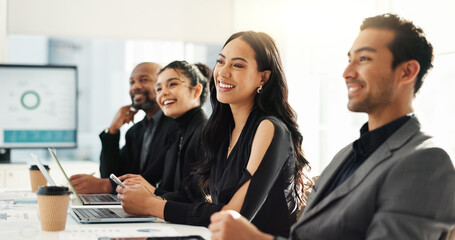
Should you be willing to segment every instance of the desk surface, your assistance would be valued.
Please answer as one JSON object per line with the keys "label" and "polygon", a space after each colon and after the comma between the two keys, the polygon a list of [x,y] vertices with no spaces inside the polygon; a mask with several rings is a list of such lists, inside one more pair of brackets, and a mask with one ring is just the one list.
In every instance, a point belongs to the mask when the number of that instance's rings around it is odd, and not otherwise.
{"label": "desk surface", "polygon": [[[173,236],[200,235],[206,239],[210,239],[210,233],[208,229],[204,227],[198,227],[186,225],[164,223],[123,223],[109,224],[105,223],[101,224],[81,224],[76,221],[71,214],[68,214],[65,231],[51,232],[42,231],[38,217],[37,203],[24,203],[14,204],[12,200],[7,200],[7,196],[13,193],[5,189],[0,189],[0,239],[28,240],[32,239],[51,240],[63,239],[68,240],[74,239],[95,240],[102,236],[117,237],[136,237],[159,236]],[[20,199],[30,199],[37,196],[33,193],[24,191],[13,191],[18,194]],[[27,219],[24,219],[24,215],[28,213]]]}

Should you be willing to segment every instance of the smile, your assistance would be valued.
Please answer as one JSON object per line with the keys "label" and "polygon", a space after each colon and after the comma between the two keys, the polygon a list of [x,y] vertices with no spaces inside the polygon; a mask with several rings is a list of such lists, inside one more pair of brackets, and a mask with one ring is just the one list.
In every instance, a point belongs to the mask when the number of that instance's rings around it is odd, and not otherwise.
{"label": "smile", "polygon": [[218,80],[219,86],[220,88],[224,88],[231,89],[235,87],[235,85],[228,84],[220,81],[221,80]]}
{"label": "smile", "polygon": [[347,85],[348,95],[350,97],[355,95],[359,93],[364,87],[360,82],[351,81],[346,84]]}
{"label": "smile", "polygon": [[164,100],[162,104],[165,106],[171,104],[175,103],[177,101],[174,99],[168,99]]}

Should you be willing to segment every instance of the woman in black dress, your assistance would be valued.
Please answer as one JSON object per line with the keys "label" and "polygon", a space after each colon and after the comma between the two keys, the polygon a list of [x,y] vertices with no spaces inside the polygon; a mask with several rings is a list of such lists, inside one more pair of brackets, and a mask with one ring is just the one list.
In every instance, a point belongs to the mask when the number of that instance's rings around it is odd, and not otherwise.
{"label": "woman in black dress", "polygon": [[207,86],[208,79],[211,77],[211,70],[203,64],[190,64],[185,61],[175,61],[162,68],[158,73],[158,78],[155,86],[156,96],[156,101],[165,115],[174,119],[179,127],[179,131],[175,137],[173,143],[167,151],[165,159],[162,179],[157,188],[146,181],[141,175],[131,174],[127,174],[119,177],[127,186],[136,184],[140,184],[146,187],[148,191],[157,195],[162,195],[168,192],[173,192],[179,190],[181,183],[190,175],[193,165],[203,157],[203,151],[200,144],[200,137],[207,120],[201,106],[205,101],[208,95]]}
{"label": "woman in black dress", "polygon": [[[150,197],[145,200],[140,207],[133,207],[131,201],[126,212],[154,215],[171,222],[207,226],[213,213],[223,210],[230,209],[239,212],[264,232],[284,236],[289,234],[290,227],[296,220],[296,214],[300,204],[303,200],[302,193],[304,175],[303,171],[308,165],[301,148],[302,136],[298,130],[295,113],[287,102],[287,86],[279,53],[272,38],[266,34],[249,31],[236,33],[229,38],[218,57],[210,87],[213,112],[203,133],[203,144],[206,151],[206,160],[198,166],[197,173],[200,177],[199,186],[210,198],[203,202],[181,202]],[[123,201],[127,198],[130,190],[117,188]]]}

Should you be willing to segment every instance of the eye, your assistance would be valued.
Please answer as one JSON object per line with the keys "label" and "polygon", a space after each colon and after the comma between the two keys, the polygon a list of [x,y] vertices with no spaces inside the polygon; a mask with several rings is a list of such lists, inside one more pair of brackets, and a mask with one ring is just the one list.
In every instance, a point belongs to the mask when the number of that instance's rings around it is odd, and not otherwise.
{"label": "eye", "polygon": [[243,65],[239,64],[234,64],[233,66],[237,68],[243,68]]}
{"label": "eye", "polygon": [[367,61],[372,59],[370,58],[365,56],[361,56],[359,59],[361,63],[362,62]]}
{"label": "eye", "polygon": [[156,89],[155,87],[155,92],[159,93],[160,91],[161,93],[162,88],[161,87],[157,87]]}
{"label": "eye", "polygon": [[139,81],[143,82],[147,82],[150,81],[146,78],[143,78]]}
{"label": "eye", "polygon": [[225,62],[221,59],[217,59],[216,62],[218,64],[222,64]]}

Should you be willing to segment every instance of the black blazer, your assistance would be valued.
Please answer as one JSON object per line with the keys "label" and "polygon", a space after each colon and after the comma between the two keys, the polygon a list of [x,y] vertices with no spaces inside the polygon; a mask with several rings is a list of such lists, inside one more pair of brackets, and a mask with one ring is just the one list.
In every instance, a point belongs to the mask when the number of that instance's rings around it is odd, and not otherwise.
{"label": "black blazer", "polygon": [[[153,185],[155,185],[162,179],[163,173],[165,154],[167,150],[170,146],[176,133],[177,126],[173,120],[167,117],[159,110],[156,114],[161,114],[149,150],[147,157],[147,161],[144,169],[140,172],[140,158],[146,118],[132,126],[127,132],[125,137],[126,141],[125,145],[119,150],[119,143],[120,133],[116,134],[110,134],[103,131],[100,135],[102,145],[102,149],[100,159],[100,172],[102,178],[108,178],[111,173],[120,176],[127,173],[138,174],[142,175],[145,179]],[[114,189],[117,186],[111,181]]]}

